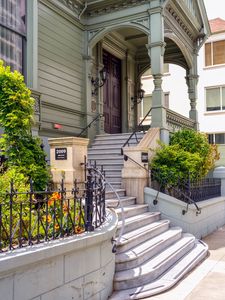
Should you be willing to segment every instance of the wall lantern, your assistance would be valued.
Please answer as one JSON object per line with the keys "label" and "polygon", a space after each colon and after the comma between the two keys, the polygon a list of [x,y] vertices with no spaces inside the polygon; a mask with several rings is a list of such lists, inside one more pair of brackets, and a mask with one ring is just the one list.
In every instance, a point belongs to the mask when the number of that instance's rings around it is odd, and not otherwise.
{"label": "wall lantern", "polygon": [[104,68],[99,71],[99,77],[96,77],[95,80],[92,76],[91,81],[91,83],[93,88],[92,89],[92,96],[97,96],[98,92],[98,89],[104,85],[106,81],[107,77],[107,71],[105,67],[102,67]]}
{"label": "wall lantern", "polygon": [[137,96],[135,97],[131,97],[131,100],[133,103],[132,109],[137,105],[143,100],[145,94],[145,90],[144,90],[140,88],[137,92]]}

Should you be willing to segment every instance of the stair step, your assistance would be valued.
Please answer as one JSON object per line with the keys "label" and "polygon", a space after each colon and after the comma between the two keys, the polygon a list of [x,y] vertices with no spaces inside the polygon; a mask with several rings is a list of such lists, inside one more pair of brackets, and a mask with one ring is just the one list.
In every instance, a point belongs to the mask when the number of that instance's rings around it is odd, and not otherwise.
{"label": "stair step", "polygon": [[107,148],[109,147],[102,149],[98,148],[96,149],[90,148],[88,151],[88,156],[93,155],[110,155],[108,154],[115,155],[120,155],[121,157],[121,148]]}
{"label": "stair step", "polygon": [[126,289],[141,286],[148,282],[153,281],[157,278],[173,265],[181,258],[193,248],[195,244],[195,236],[188,234],[184,234],[182,238],[151,259],[147,260],[141,265],[135,268],[123,271],[117,272],[114,277],[114,289],[117,290]]}
{"label": "stair step", "polygon": [[[124,216],[126,218],[128,218],[136,215],[141,214],[148,211],[148,204],[143,204],[139,205],[135,204],[137,205],[131,205],[123,208]],[[122,209],[120,208],[116,208],[115,210],[118,216],[119,221],[121,220],[122,216]]]}
{"label": "stair step", "polygon": [[109,153],[90,153],[88,154],[88,158],[91,160],[95,160],[110,159],[114,159],[114,160],[118,159],[120,161],[122,160],[123,162],[123,157],[120,153],[114,154],[113,155],[110,151]]}
{"label": "stair step", "polygon": [[115,198],[116,195],[115,192],[116,190],[116,193],[117,193],[119,197],[124,197],[126,192],[125,189],[117,189],[114,191],[110,190],[106,191],[105,196],[106,200],[108,199]]}
{"label": "stair step", "polygon": [[161,220],[154,222],[142,227],[127,233],[123,234],[123,235],[120,241],[118,242],[117,247],[117,253],[125,252],[126,251],[143,242],[149,239],[154,237],[159,234],[167,230],[169,226],[170,221],[168,220]]}
{"label": "stair step", "polygon": [[[125,219],[125,225],[123,231],[123,233],[126,233],[131,231],[149,224],[159,220],[160,218],[160,212],[147,212],[145,213],[136,215]],[[120,231],[122,226],[122,221],[119,221],[118,224],[117,229],[117,233],[118,235]]]}
{"label": "stair step", "polygon": [[174,227],[161,234],[141,244],[136,246],[125,252],[116,255],[116,271],[128,270],[129,269],[134,268],[141,264],[152,257],[159,253],[164,249],[181,238],[182,230],[180,227]]}
{"label": "stair step", "polygon": [[115,291],[109,299],[110,300],[120,300],[143,299],[161,293],[175,285],[182,277],[193,269],[200,262],[206,257],[208,250],[207,245],[202,242],[196,241],[195,246],[184,256],[175,264],[169,269],[160,277],[156,280],[140,286],[135,288],[128,289],[119,291]]}
{"label": "stair step", "polygon": [[121,157],[115,157],[111,156],[106,158],[107,157],[96,157],[94,156],[89,158],[89,161],[96,161],[97,166],[102,166],[106,165],[110,166],[114,164],[120,164],[120,168],[122,168],[123,164],[123,157],[119,156]]}
{"label": "stair step", "polygon": [[136,198],[135,197],[131,197],[127,196],[125,197],[120,197],[120,200],[116,198],[111,198],[107,200],[106,199],[106,203],[107,207],[116,208],[118,208],[121,201],[123,207],[124,206],[134,205],[136,201]]}
{"label": "stair step", "polygon": [[[124,142],[130,137],[131,133],[120,133],[118,134],[108,134],[98,135],[95,137],[95,141],[108,140],[112,140],[116,141],[120,140],[124,140]],[[142,132],[137,132],[136,135],[138,139],[142,138],[144,135],[144,133]],[[132,140],[136,140],[136,138],[134,134],[131,139]]]}

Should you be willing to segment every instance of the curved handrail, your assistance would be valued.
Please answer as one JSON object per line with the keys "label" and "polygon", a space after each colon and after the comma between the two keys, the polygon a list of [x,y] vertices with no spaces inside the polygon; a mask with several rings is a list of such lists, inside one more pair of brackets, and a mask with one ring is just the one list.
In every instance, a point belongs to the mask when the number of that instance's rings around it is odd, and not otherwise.
{"label": "curved handrail", "polygon": [[89,128],[91,127],[94,122],[96,122],[96,121],[104,116],[103,114],[98,114],[86,127],[82,130],[78,136],[79,137],[81,137],[84,132]]}
{"label": "curved handrail", "polygon": [[143,123],[150,114],[150,113],[152,109],[151,107],[150,109],[145,116],[141,121],[135,128],[135,129],[128,138],[121,148],[121,155],[123,155],[123,149],[127,144],[129,147],[129,142],[134,135],[136,136],[136,141],[138,142],[137,136],[136,133],[137,133],[139,128],[141,127]]}

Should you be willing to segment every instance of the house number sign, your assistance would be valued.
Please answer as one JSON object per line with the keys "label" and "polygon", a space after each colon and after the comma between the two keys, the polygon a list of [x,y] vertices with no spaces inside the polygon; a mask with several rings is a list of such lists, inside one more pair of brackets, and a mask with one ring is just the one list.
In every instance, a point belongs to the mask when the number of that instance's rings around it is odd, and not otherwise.
{"label": "house number sign", "polygon": [[55,160],[67,160],[67,148],[55,148]]}

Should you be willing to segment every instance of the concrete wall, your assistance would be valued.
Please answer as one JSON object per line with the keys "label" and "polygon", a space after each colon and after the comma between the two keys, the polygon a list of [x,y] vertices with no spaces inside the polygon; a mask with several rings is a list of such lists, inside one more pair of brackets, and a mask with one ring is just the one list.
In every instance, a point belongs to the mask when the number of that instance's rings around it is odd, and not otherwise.
{"label": "concrete wall", "polygon": [[114,212],[108,211],[107,220],[103,226],[92,233],[85,233],[64,239],[18,250],[0,255],[0,299],[3,300],[66,300],[77,300],[81,299],[104,300],[108,298],[112,291],[112,286],[115,264],[115,256],[112,252],[112,248],[111,239],[114,235],[117,222],[117,217]]}
{"label": "concrete wall", "polygon": [[197,211],[195,206],[192,204],[188,206],[188,210],[185,215],[182,214],[182,210],[186,210],[187,204],[183,202],[165,194],[159,193],[158,197],[158,201],[157,205],[153,205],[153,201],[156,197],[157,191],[150,188],[145,188],[145,201],[149,206],[150,211],[160,211],[162,218],[171,220],[171,225],[179,226],[186,232],[192,233],[194,235],[198,238],[201,238],[211,233],[220,227],[225,224],[225,197],[220,197],[207,200],[196,203],[202,212],[200,214],[196,214]]}

